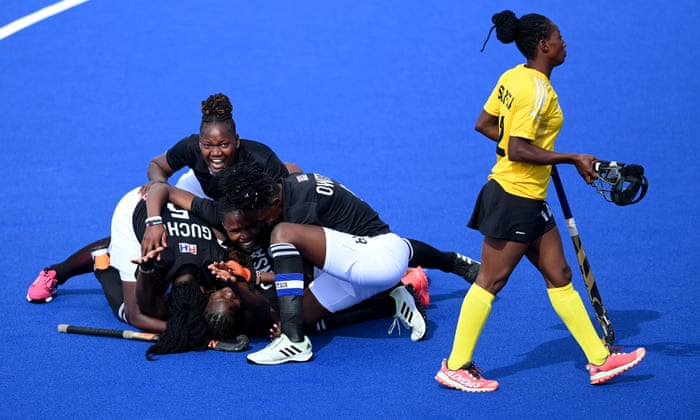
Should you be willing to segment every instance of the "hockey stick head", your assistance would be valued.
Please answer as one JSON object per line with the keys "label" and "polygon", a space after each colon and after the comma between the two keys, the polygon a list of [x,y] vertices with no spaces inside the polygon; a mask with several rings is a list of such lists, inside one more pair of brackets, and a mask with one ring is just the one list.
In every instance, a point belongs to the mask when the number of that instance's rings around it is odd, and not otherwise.
{"label": "hockey stick head", "polygon": [[620,206],[630,205],[639,202],[646,194],[648,187],[648,181],[644,174],[644,169],[641,165],[633,164],[626,164],[613,161],[596,161],[594,165],[595,170],[599,173],[599,177],[593,184],[596,191],[603,196],[606,201],[612,202]]}

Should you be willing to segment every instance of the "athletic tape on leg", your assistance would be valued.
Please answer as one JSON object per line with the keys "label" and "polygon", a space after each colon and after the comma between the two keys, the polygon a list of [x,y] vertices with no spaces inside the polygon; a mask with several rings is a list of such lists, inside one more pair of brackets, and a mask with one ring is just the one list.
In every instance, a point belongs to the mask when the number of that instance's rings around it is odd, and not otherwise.
{"label": "athletic tape on leg", "polygon": [[278,297],[285,296],[303,296],[304,288],[304,280],[303,273],[284,273],[280,274],[275,274],[275,284]]}

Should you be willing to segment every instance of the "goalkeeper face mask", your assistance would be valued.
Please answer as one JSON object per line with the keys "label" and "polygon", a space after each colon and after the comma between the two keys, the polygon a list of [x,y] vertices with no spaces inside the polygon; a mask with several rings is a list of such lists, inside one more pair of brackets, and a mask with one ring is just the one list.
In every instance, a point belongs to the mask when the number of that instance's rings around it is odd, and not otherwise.
{"label": "goalkeeper face mask", "polygon": [[615,162],[598,161],[596,164],[596,170],[601,176],[592,184],[597,192],[603,196],[606,201],[612,202],[620,206],[630,205],[639,202],[646,194],[648,187],[648,181],[644,174],[644,169],[641,165],[631,164],[627,165]]}

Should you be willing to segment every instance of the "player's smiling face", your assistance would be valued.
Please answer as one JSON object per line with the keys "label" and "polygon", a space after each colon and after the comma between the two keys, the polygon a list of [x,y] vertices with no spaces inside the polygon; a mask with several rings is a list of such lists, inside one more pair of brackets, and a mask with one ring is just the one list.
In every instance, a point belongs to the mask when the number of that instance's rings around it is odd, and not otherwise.
{"label": "player's smiling face", "polygon": [[238,148],[240,143],[240,137],[223,124],[212,123],[207,125],[200,133],[199,144],[202,156],[213,175],[225,168],[231,166],[237,161]]}
{"label": "player's smiling face", "polygon": [[225,213],[222,217],[222,224],[229,239],[245,251],[254,251],[259,245],[258,238],[261,225],[258,220],[257,212],[248,212],[235,211]]}

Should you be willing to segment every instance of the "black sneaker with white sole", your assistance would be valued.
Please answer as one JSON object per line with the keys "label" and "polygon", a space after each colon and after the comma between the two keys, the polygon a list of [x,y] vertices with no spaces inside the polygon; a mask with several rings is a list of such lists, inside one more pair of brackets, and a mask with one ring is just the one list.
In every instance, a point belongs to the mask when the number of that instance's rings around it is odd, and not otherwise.
{"label": "black sneaker with white sole", "polygon": [[453,265],[452,272],[462,277],[469,283],[474,283],[479,272],[481,263],[457,252],[452,252],[453,256]]}

